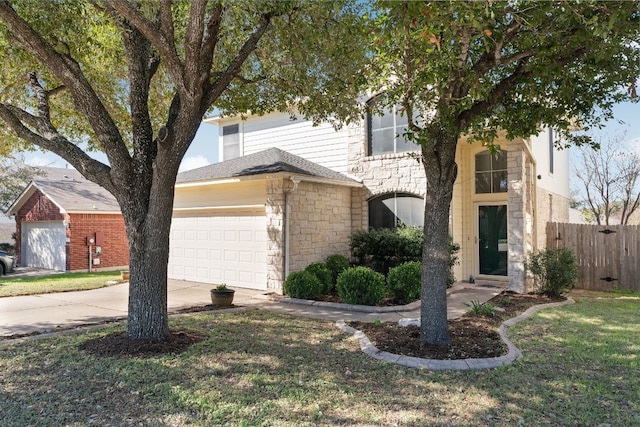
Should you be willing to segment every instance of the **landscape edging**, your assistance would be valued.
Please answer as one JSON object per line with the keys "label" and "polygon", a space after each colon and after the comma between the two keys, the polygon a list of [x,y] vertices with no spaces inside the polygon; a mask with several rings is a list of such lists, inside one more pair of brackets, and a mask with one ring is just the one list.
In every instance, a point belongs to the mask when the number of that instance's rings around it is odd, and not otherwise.
{"label": "landscape edging", "polygon": [[400,355],[383,351],[374,346],[364,333],[346,324],[344,320],[337,321],[336,326],[345,332],[350,334],[359,341],[361,349],[364,353],[375,359],[385,361],[407,367],[437,371],[446,370],[476,370],[491,369],[511,364],[522,356],[521,352],[507,336],[508,331],[510,327],[532,315],[540,309],[556,307],[576,303],[571,297],[564,301],[537,305],[531,307],[521,314],[502,323],[498,329],[499,335],[508,347],[507,355],[491,358],[476,358],[449,360],[427,359]]}

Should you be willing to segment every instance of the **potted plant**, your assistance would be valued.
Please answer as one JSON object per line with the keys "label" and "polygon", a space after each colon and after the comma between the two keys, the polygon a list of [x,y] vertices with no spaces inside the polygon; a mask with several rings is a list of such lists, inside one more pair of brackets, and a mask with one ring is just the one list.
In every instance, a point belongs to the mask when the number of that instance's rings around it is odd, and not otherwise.
{"label": "potted plant", "polygon": [[233,301],[235,290],[228,288],[226,284],[223,283],[211,289],[211,300],[213,305],[218,306],[231,306]]}

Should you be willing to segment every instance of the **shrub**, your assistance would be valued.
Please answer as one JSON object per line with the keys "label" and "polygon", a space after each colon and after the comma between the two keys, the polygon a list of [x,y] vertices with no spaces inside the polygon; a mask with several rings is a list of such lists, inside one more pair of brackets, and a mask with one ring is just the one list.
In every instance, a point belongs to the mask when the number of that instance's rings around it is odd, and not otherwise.
{"label": "shrub", "polygon": [[525,264],[528,271],[532,273],[536,282],[538,293],[553,296],[560,296],[571,289],[576,285],[579,276],[577,262],[574,255],[569,249],[563,248],[551,249],[547,249],[531,254]]}
{"label": "shrub", "polygon": [[478,299],[473,299],[468,303],[464,303],[465,306],[469,307],[469,312],[476,315],[490,317],[495,317],[496,313],[496,307],[489,303],[480,303]]}
{"label": "shrub", "polygon": [[420,261],[422,255],[423,233],[421,228],[404,226],[390,229],[372,229],[368,231],[360,230],[351,235],[351,251],[356,264],[369,267],[378,272],[386,275],[389,269],[410,261]]}
{"label": "shrub", "polygon": [[319,279],[313,274],[307,271],[301,271],[295,272],[289,274],[284,283],[283,289],[285,294],[291,296],[289,297],[308,299],[314,298],[321,294],[323,290],[323,285]]}
{"label": "shrub", "polygon": [[384,297],[386,292],[384,276],[380,273],[374,271],[367,267],[358,266],[350,268],[341,273],[338,278],[336,287],[339,295],[343,302],[351,304],[376,305],[380,303]]}
{"label": "shrub", "polygon": [[321,282],[323,286],[322,293],[327,294],[333,289],[332,276],[330,271],[324,263],[312,263],[306,267],[304,271],[308,272],[312,274]]}
{"label": "shrub", "polygon": [[327,268],[328,268],[332,275],[332,290],[337,281],[337,279],[340,273],[349,268],[349,260],[342,255],[338,254],[334,254],[326,258],[325,264]]}
{"label": "shrub", "polygon": [[402,300],[408,303],[420,299],[422,282],[422,267],[419,262],[411,261],[390,269],[387,278],[387,286],[391,294],[397,298]]}

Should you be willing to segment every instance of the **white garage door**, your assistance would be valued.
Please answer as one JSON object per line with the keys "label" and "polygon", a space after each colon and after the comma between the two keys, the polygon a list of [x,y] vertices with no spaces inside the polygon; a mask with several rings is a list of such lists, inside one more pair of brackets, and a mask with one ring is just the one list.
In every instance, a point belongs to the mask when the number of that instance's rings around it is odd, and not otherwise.
{"label": "white garage door", "polygon": [[266,253],[267,245],[266,218],[264,209],[254,210],[212,211],[193,213],[173,213],[170,241],[169,278],[216,284],[225,283],[230,286],[234,286],[257,289],[266,289]]}
{"label": "white garage door", "polygon": [[23,256],[21,265],[61,271],[66,271],[66,230],[62,221],[57,222],[23,222],[21,228],[22,243],[21,248]]}

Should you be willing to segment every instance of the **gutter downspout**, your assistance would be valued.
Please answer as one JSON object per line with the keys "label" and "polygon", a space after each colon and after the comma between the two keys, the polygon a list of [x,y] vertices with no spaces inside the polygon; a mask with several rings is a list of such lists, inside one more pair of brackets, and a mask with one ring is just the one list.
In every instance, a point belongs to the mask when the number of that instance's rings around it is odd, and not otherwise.
{"label": "gutter downspout", "polygon": [[299,177],[290,176],[289,179],[293,183],[293,187],[284,192],[284,219],[283,217],[284,225],[284,257],[283,262],[284,280],[289,274],[290,265],[289,267],[290,242],[290,235],[289,218],[290,214],[289,199],[289,195],[293,193],[297,190],[298,186],[301,181]]}

